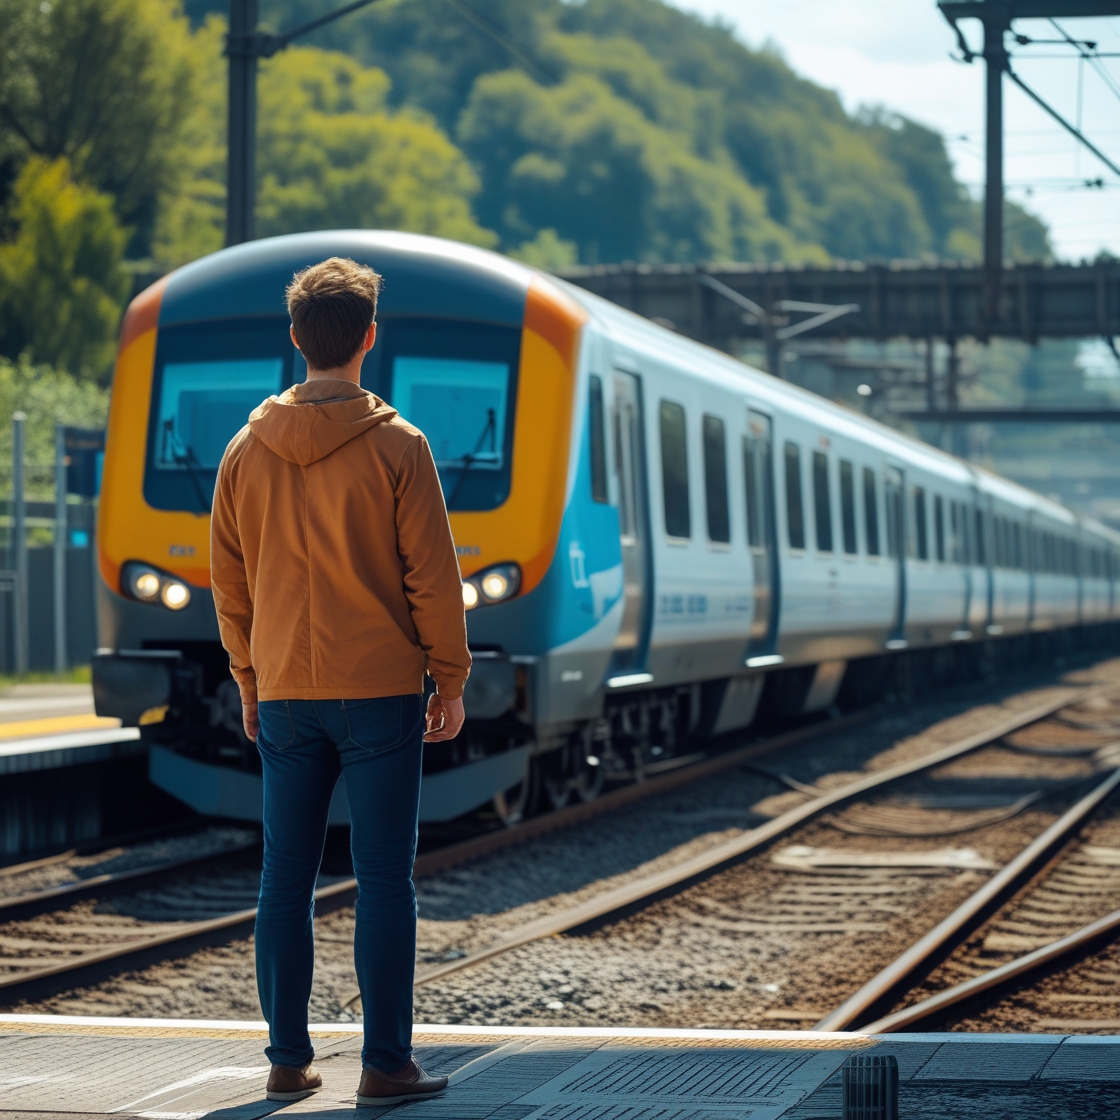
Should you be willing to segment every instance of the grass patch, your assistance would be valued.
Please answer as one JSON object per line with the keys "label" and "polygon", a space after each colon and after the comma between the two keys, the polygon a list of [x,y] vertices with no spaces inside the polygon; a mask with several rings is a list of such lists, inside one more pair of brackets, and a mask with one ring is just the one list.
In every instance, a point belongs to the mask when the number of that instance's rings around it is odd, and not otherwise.
{"label": "grass patch", "polygon": [[30,672],[19,675],[0,674],[0,694],[15,686],[25,684],[89,684],[91,680],[91,668],[89,664],[73,667],[62,673],[51,671]]}

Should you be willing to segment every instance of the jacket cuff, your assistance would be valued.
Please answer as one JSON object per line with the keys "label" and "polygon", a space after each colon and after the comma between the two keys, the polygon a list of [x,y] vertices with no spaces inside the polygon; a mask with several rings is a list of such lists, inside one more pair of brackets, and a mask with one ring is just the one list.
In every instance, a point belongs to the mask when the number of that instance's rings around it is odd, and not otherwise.
{"label": "jacket cuff", "polygon": [[247,669],[232,669],[231,672],[238,686],[243,706],[257,703],[257,684],[255,672],[251,667]]}
{"label": "jacket cuff", "polygon": [[437,693],[442,699],[451,700],[462,698],[465,683],[463,679],[445,680],[440,680],[436,679],[436,686]]}

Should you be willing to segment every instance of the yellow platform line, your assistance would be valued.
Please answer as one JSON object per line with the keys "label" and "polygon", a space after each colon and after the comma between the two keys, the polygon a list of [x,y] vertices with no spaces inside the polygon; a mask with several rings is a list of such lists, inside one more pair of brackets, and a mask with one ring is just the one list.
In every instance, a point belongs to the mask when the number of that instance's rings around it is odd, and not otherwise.
{"label": "yellow platform line", "polygon": [[62,732],[114,728],[121,726],[121,721],[117,718],[97,716],[91,713],[77,715],[63,716],[0,723],[0,740],[29,738]]}

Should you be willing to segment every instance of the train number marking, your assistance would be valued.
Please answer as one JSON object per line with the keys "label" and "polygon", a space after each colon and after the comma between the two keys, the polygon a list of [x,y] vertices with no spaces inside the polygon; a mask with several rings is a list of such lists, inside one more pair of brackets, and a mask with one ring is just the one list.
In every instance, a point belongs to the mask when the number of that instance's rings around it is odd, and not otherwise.
{"label": "train number marking", "polygon": [[175,557],[187,557],[194,556],[196,551],[195,546],[191,545],[171,544],[169,547],[169,555]]}
{"label": "train number marking", "polygon": [[708,600],[706,595],[691,594],[693,595],[665,594],[660,596],[659,613],[664,614],[706,614],[708,610]]}

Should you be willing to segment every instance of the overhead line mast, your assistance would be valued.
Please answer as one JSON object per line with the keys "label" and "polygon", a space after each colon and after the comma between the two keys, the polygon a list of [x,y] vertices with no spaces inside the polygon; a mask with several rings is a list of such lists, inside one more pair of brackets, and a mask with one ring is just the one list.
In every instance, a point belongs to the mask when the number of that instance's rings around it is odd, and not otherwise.
{"label": "overhead line mast", "polygon": [[[970,63],[977,55],[969,46],[958,24],[959,20],[973,18],[982,22],[984,34],[982,53],[986,66],[986,130],[983,250],[984,288],[984,316],[991,325],[1002,319],[1000,303],[1004,257],[1003,236],[1003,74],[1010,73],[1009,58],[1004,39],[1014,19],[1100,17],[1120,15],[1120,0],[940,0],[938,7],[955,31],[964,60]],[[1010,76],[1053,117],[1058,115],[1016,76]],[[1099,155],[1086,140],[1062,119],[1062,124]]]}
{"label": "overhead line mast", "polygon": [[[299,38],[353,12],[368,6],[377,0],[357,0],[278,36],[258,30],[259,0],[230,0],[230,19],[225,52],[229,59],[228,94],[226,245],[231,246],[255,239],[257,80],[258,60],[273,56]],[[534,79],[555,82],[557,78],[534,61],[512,41],[477,12],[464,0],[446,1],[477,29],[500,45]]]}

